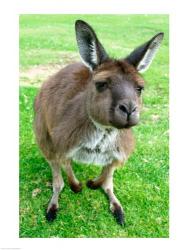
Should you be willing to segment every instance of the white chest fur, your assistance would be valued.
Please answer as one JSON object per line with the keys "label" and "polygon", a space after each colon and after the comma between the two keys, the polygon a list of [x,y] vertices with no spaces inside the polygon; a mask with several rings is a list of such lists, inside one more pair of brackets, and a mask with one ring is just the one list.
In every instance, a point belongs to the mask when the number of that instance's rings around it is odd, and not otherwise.
{"label": "white chest fur", "polygon": [[70,158],[74,160],[75,161],[82,163],[98,165],[104,166],[111,163],[114,160],[123,160],[124,158],[124,153],[119,151],[118,145],[117,144],[118,130],[116,129],[96,129],[90,134],[83,138],[79,146],[75,148],[68,154],[68,158]]}

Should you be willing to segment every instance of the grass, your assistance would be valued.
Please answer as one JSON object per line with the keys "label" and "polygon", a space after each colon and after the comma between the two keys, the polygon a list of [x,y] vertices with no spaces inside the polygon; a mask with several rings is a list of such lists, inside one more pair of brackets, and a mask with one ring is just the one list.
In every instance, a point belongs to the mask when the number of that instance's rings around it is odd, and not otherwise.
{"label": "grass", "polygon": [[[136,140],[136,149],[124,167],[116,172],[114,177],[115,189],[116,194],[126,211],[126,226],[122,227],[117,224],[109,212],[108,201],[100,190],[90,190],[84,186],[83,191],[75,195],[68,186],[66,177],[64,176],[66,186],[61,194],[60,203],[60,209],[57,220],[49,224],[45,219],[45,210],[51,195],[51,171],[47,163],[41,154],[35,140],[32,127],[33,119],[33,99],[39,91],[38,87],[44,79],[38,79],[35,86],[36,79],[30,79],[29,75],[20,81],[26,83],[20,86],[20,237],[42,238],[49,237],[169,237],[169,202],[168,171],[169,167],[168,152],[168,69],[169,60],[168,55],[168,15],[162,15],[32,15],[20,15],[20,72],[27,72],[31,69],[64,63],[64,56],[71,58],[78,58],[74,32],[74,20],[83,19],[91,23],[110,55],[117,57],[122,57],[128,54],[133,48],[152,37],[156,32],[165,31],[165,38],[161,48],[150,68],[144,75],[147,84],[143,95],[144,105],[140,125],[134,128]],[[89,166],[73,164],[77,177],[84,183],[89,179],[98,175],[102,169]]]}

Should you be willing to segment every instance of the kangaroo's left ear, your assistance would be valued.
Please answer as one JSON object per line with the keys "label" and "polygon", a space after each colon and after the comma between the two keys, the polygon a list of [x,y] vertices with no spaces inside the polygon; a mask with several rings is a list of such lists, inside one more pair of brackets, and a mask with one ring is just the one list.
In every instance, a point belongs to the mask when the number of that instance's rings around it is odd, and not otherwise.
{"label": "kangaroo's left ear", "polygon": [[100,42],[97,37],[95,32],[91,26],[87,23],[81,20],[77,20],[75,24],[76,37],[80,55],[82,59],[86,66],[87,66],[92,70],[94,70],[97,66],[101,64],[108,59],[108,56],[105,50]]}
{"label": "kangaroo's left ear", "polygon": [[135,49],[126,59],[129,63],[133,65],[139,72],[143,72],[147,70],[149,67],[155,55],[159,48],[164,36],[164,33],[158,33],[150,40],[144,44]]}

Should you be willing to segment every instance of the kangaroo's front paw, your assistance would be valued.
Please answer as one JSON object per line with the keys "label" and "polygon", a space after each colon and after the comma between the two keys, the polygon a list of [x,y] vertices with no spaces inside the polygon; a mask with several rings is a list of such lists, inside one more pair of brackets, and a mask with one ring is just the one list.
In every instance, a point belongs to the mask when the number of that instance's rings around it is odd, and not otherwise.
{"label": "kangaroo's front paw", "polygon": [[70,187],[73,192],[77,193],[82,191],[82,183],[78,182],[80,183],[70,183]]}
{"label": "kangaroo's front paw", "polygon": [[57,213],[58,209],[56,204],[53,204],[47,209],[46,216],[47,221],[51,222],[56,219],[57,215]]}
{"label": "kangaroo's front paw", "polygon": [[93,180],[88,180],[86,184],[88,188],[93,189],[97,189],[102,186],[101,185],[101,184]]}
{"label": "kangaroo's front paw", "polygon": [[125,224],[125,215],[123,209],[120,204],[119,204],[115,202],[116,203],[111,203],[110,205],[110,209],[118,224],[123,225]]}

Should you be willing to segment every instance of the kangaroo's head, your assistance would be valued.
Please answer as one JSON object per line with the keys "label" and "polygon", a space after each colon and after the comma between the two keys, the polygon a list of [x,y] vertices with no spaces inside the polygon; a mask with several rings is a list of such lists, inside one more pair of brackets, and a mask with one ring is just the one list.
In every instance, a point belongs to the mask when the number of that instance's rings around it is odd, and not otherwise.
{"label": "kangaroo's head", "polygon": [[93,29],[86,23],[84,21],[78,20],[75,25],[76,35],[80,55],[84,63],[91,71],[91,76],[87,91],[87,111],[93,122],[105,126],[110,126],[118,128],[128,128],[137,124],[139,120],[139,115],[141,104],[141,92],[144,87],[144,81],[138,72],[142,72],[148,69],[160,45],[163,38],[163,33],[159,33],[150,40],[133,51],[130,55],[123,59],[115,60],[110,58],[99,41]]}

